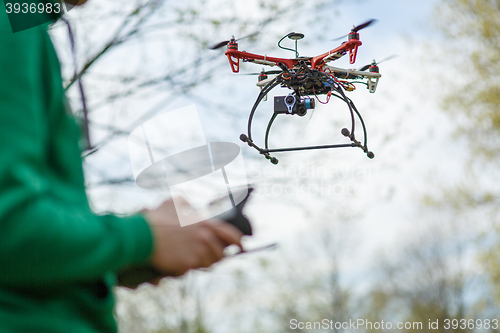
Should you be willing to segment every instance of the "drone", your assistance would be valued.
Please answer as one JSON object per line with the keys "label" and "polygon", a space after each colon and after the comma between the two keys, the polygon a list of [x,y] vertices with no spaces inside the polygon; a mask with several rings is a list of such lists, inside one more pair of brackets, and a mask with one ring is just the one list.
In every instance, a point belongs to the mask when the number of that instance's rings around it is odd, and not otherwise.
{"label": "drone", "polygon": [[[239,139],[255,149],[273,164],[278,164],[278,159],[270,154],[285,152],[335,148],[350,147],[356,147],[361,148],[368,158],[373,159],[375,155],[367,148],[367,130],[362,117],[351,100],[346,95],[344,91],[352,91],[356,89],[355,83],[365,84],[370,93],[375,93],[380,76],[378,64],[375,60],[370,64],[366,65],[359,69],[346,69],[329,66],[328,63],[348,55],[350,64],[355,64],[358,49],[362,44],[359,38],[359,31],[377,21],[373,19],[353,27],[349,33],[341,38],[348,38],[341,45],[323,54],[313,57],[300,57],[297,48],[298,41],[304,38],[304,34],[293,32],[286,34],[278,43],[279,48],[295,52],[295,57],[290,59],[271,57],[263,55],[249,53],[238,49],[238,40],[249,37],[255,34],[237,39],[233,37],[229,40],[217,44],[209,48],[215,50],[227,45],[226,54],[233,73],[239,73],[240,61],[279,68],[268,71],[263,70],[259,73],[257,85],[261,90],[249,114],[247,134],[241,134]],[[276,148],[269,148],[269,135],[273,124],[278,115],[290,115],[305,116],[309,110],[314,110],[317,100],[323,104],[327,104],[332,96],[338,98],[346,103],[350,113],[351,123],[350,130],[344,127],[340,133],[351,141],[349,143],[315,146]],[[252,121],[258,106],[277,85],[293,91],[286,96],[274,96],[274,112],[268,124],[265,135],[263,148],[256,144],[252,136]],[[360,121],[364,135],[363,144],[355,138],[355,128],[356,116]],[[285,48],[280,43],[286,38],[295,42],[295,49]],[[326,101],[320,101],[319,95],[326,95]]]}

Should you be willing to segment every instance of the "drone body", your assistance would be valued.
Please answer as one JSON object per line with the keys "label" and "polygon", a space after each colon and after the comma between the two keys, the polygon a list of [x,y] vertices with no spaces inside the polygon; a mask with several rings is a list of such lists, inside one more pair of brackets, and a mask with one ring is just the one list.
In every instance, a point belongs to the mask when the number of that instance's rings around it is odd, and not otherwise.
{"label": "drone body", "polygon": [[[274,164],[278,163],[276,157],[271,156],[271,153],[305,150],[347,147],[360,147],[370,159],[375,156],[367,147],[367,138],[365,124],[360,114],[356,109],[353,102],[345,95],[344,91],[351,91],[355,89],[354,83],[365,83],[370,93],[375,93],[380,76],[377,62],[365,66],[358,70],[337,68],[327,65],[327,63],[339,59],[345,55],[349,54],[349,61],[352,65],[356,60],[358,48],[362,45],[358,31],[370,25],[375,20],[371,20],[353,28],[347,36],[349,38],[339,46],[323,54],[313,57],[299,57],[297,50],[297,41],[303,38],[304,34],[292,32],[286,35],[277,43],[280,48],[295,52],[295,58],[288,59],[250,53],[238,50],[237,38],[222,42],[211,48],[216,49],[227,45],[226,55],[233,73],[239,73],[240,61],[270,66],[277,66],[280,70],[266,71],[259,73],[257,86],[262,89],[251,111],[248,122],[248,134],[241,134],[240,139],[257,150]],[[283,114],[303,116],[311,109],[315,109],[315,99],[324,104],[329,102],[331,95],[345,101],[349,109],[351,117],[351,131],[344,127],[341,132],[344,136],[350,139],[351,143],[329,145],[286,148],[269,148],[268,140],[271,127],[277,116]],[[253,140],[251,133],[252,120],[255,112],[261,101],[266,99],[269,92],[278,85],[294,91],[287,96],[276,96],[274,102],[274,112],[269,122],[265,135],[264,148],[259,147]],[[359,142],[355,137],[355,129],[356,115],[362,126],[364,137],[364,143]],[[279,44],[287,37],[295,42],[295,50],[283,47]],[[327,95],[326,102],[322,102],[317,95]],[[366,83],[361,81],[366,79]]]}

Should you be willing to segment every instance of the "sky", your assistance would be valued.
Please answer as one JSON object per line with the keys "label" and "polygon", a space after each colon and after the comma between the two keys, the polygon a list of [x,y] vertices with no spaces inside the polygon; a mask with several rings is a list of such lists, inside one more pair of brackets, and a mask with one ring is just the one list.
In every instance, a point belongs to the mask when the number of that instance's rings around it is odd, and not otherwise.
{"label": "sky", "polygon": [[[318,219],[326,219],[322,212],[326,206],[339,214],[349,211],[360,215],[354,232],[358,242],[367,245],[366,253],[371,253],[374,249],[391,247],[393,240],[399,238],[399,231],[412,228],[419,192],[425,189],[425,178],[432,174],[437,177],[451,177],[453,170],[441,167],[453,159],[453,145],[450,144],[446,118],[439,110],[439,95],[434,93],[435,87],[426,81],[427,72],[434,70],[435,62],[427,60],[429,44],[438,38],[433,31],[434,10],[438,1],[343,1],[337,6],[320,10],[318,14],[325,24],[319,25],[306,13],[298,20],[270,26],[269,30],[262,33],[250,52],[287,56],[289,52],[277,49],[273,38],[293,31],[305,33],[306,38],[298,44],[302,55],[319,54],[337,46],[339,41],[329,41],[348,32],[352,26],[374,18],[379,21],[359,33],[363,44],[359,49],[356,64],[350,65],[346,57],[331,64],[338,67],[358,68],[374,60],[381,60],[393,55],[398,56],[380,65],[381,77],[376,94],[370,94],[361,86],[350,96],[367,123],[370,149],[375,153],[375,159],[370,160],[358,149],[325,151],[318,153],[291,153],[280,155],[280,164],[275,166],[264,160],[254,159],[256,152],[244,145],[237,139],[246,127],[246,117],[258,92],[255,76],[240,76],[232,74],[228,65],[220,70],[214,83],[200,90],[200,95],[209,96],[221,103],[235,106],[236,120],[213,115],[213,110],[201,102],[195,101],[208,141],[222,139],[239,144],[245,157],[250,182],[257,185],[257,190],[247,208],[247,214],[252,218],[256,232],[255,237],[248,240],[249,246],[265,245],[270,242],[293,243],[301,233],[313,232]],[[332,102],[328,106],[319,105],[312,116],[279,122],[275,126],[277,131],[276,138],[291,145],[313,144],[316,137],[323,141],[344,139],[340,134],[347,115],[341,104]],[[283,196],[280,191],[286,190],[276,180],[283,182],[285,175],[298,171],[295,182],[321,181],[321,173],[328,172],[327,189],[337,193],[319,198],[313,189],[301,187],[302,191]],[[113,104],[116,109],[131,108],[134,113],[165,102],[159,95],[131,102],[127,105]],[[267,102],[259,108],[255,126],[256,136],[263,133],[268,116],[258,117],[268,112],[271,104]],[[150,207],[157,203],[160,196],[139,191],[131,195],[141,195],[143,200],[135,200]],[[121,123],[130,118],[131,111],[112,111],[107,117]],[[170,111],[193,102],[182,98],[160,109]],[[133,48],[127,51],[127,61],[140,63],[141,57]],[[114,30],[98,25],[97,41]],[[244,63],[241,72],[258,72],[262,67]],[[107,209],[107,202],[97,195],[94,201],[99,209]],[[107,58],[106,72],[113,74],[113,58]],[[101,163],[102,155],[89,158],[90,163]],[[225,30],[212,38],[227,39]],[[157,58],[158,66],[164,66],[165,58]],[[240,49],[246,49],[245,41],[240,41]],[[276,89],[275,94],[288,93],[281,89]],[[123,144],[117,143],[114,148],[121,149]],[[133,73],[134,65],[126,67]],[[362,173],[362,180],[354,175]],[[220,58],[225,59],[221,50]]]}
{"label": "sky", "polygon": [[[440,40],[434,26],[436,1],[365,1],[340,5],[339,14],[332,19],[332,37],[342,35],[344,30],[372,18],[379,19],[376,24],[360,32],[362,42],[355,65],[350,65],[345,58],[332,66],[358,68],[374,59],[382,59],[392,55],[399,56],[380,65],[381,78],[376,94],[370,94],[361,87],[350,96],[367,122],[370,148],[375,154],[375,159],[370,160],[360,151],[353,149],[325,151],[318,154],[312,153],[291,153],[281,159],[277,167],[267,162],[249,164],[249,175],[271,174],[265,180],[265,193],[257,192],[247,210],[256,227],[256,234],[249,247],[278,242],[283,252],[277,252],[275,257],[312,247],[318,234],[328,224],[347,243],[344,250],[350,252],[342,259],[343,284],[362,286],[383,255],[395,255],[424,225],[436,223],[422,212],[421,200],[423,195],[430,192],[434,193],[435,186],[457,183],[463,171],[459,166],[466,155],[464,145],[452,140],[453,126],[448,117],[440,108],[446,89],[439,89],[439,80],[429,80],[429,75],[445,69],[447,65],[436,60],[440,51],[431,47],[434,43],[438,44]],[[325,113],[340,106],[319,106],[304,130],[303,125],[308,119],[298,119],[294,125],[290,119],[282,133],[293,133],[290,143],[299,145],[319,132],[323,133],[330,122],[339,120]],[[335,193],[319,199],[314,188],[283,196],[285,189],[276,184],[278,179],[295,167],[299,172],[298,180],[309,184],[318,180],[315,175],[329,170],[338,177],[323,177]],[[291,30],[304,33],[312,40],[301,54],[318,54],[324,52],[326,42],[314,43],[314,33],[306,26],[299,26]],[[252,78],[243,78],[238,88],[245,91],[252,82]],[[337,133],[341,131],[339,127],[331,130]]]}
{"label": "sky", "polygon": [[[346,58],[331,65],[359,68],[375,59],[379,60],[394,55],[398,57],[379,65],[382,76],[376,94],[371,94],[361,88],[350,96],[367,122],[370,148],[377,156],[371,161],[360,151],[353,149],[325,151],[320,153],[291,153],[281,158],[278,167],[266,161],[260,162],[249,161],[247,171],[252,179],[264,188],[257,192],[247,208],[247,213],[254,223],[256,236],[247,242],[250,248],[277,242],[281,248],[274,254],[274,259],[304,251],[314,245],[318,234],[329,224],[338,237],[346,243],[342,263],[343,283],[361,288],[383,254],[394,255],[425,223],[434,223],[421,213],[421,197],[432,189],[433,184],[447,184],[457,182],[462,171],[457,165],[465,157],[464,146],[453,142],[451,138],[453,127],[439,105],[445,92],[437,89],[437,83],[428,80],[430,73],[447,65],[434,61],[438,55],[429,50],[429,46],[440,41],[434,30],[434,11],[437,1],[363,1],[345,3],[339,6],[339,14],[331,17],[331,31],[314,32],[307,24],[294,26],[290,30],[306,33],[307,45],[299,49],[303,55],[320,54],[331,45],[324,39],[341,35],[352,26],[373,18],[379,19],[376,24],[360,32],[362,42],[355,65],[349,65]],[[281,128],[288,143],[300,145],[316,134],[330,131],[325,126],[340,119],[326,113],[342,106],[336,104],[317,108],[314,116],[306,126],[307,119],[290,120]],[[319,177],[328,182],[327,188],[338,192],[319,199],[313,187],[287,195],[279,180],[294,169],[298,171],[297,181],[306,183],[318,182],[317,175],[325,171],[338,176]],[[237,77],[237,87],[230,90],[233,95],[244,94],[256,82],[254,77]],[[263,53],[271,54],[272,50],[256,48]],[[246,71],[259,71],[247,65]],[[338,134],[342,126],[331,130]],[[354,174],[365,174],[361,179]],[[246,102],[249,110],[252,102]]]}
{"label": "sky", "polygon": [[[349,65],[346,58],[331,64],[338,67],[358,68],[374,59],[381,59],[394,55],[398,56],[380,65],[381,77],[376,94],[370,94],[361,87],[350,96],[365,119],[368,127],[369,145],[376,155],[375,160],[369,160],[361,151],[324,151],[325,163],[313,158],[307,163],[308,153],[289,153],[284,162],[294,165],[300,170],[316,170],[317,175],[328,169],[340,174],[337,184],[331,183],[331,188],[342,186],[347,190],[350,186],[362,194],[353,209],[363,206],[364,216],[360,234],[377,235],[370,240],[375,248],[398,237],[399,229],[411,229],[419,193],[424,190],[423,182],[429,173],[444,173],[451,178],[452,171],[439,167],[446,165],[454,155],[449,139],[451,127],[447,128],[446,118],[439,110],[439,95],[433,93],[431,85],[421,86],[425,79],[426,65],[425,52],[426,42],[434,38],[432,29],[433,11],[437,1],[362,1],[358,2],[347,2],[339,6],[339,12],[332,20],[332,35],[337,36],[354,24],[359,24],[371,18],[378,19],[376,23],[360,32],[363,44],[359,49],[356,64]],[[264,233],[276,235],[282,227],[278,221],[286,220],[287,227],[296,223],[299,233],[308,228],[308,222],[300,219],[287,220],[284,209],[266,207],[266,217],[255,216],[256,223],[264,225]],[[314,116],[296,139],[289,139],[290,144],[302,144],[330,120],[329,115],[321,116],[330,110],[329,105],[317,107]],[[307,44],[307,52],[323,53],[328,42],[315,43],[314,31],[309,31],[305,37],[314,40]],[[275,168],[278,176],[285,174],[290,167],[259,164],[258,168],[270,169]],[[343,195],[333,195],[332,202],[342,207],[349,198]],[[308,120],[298,119],[296,125],[287,124],[291,132],[300,130]],[[314,211],[315,199],[300,198]],[[361,183],[351,174],[363,173],[367,176]],[[239,84],[241,90],[249,89],[243,83],[252,84],[252,77]],[[299,26],[292,31],[304,32],[309,29],[307,25]],[[265,179],[272,197],[272,179]],[[442,124],[438,132],[436,124]],[[266,172],[254,172],[260,176]],[[315,209],[322,209],[322,203]]]}
{"label": "sky", "polygon": [[[306,38],[298,44],[301,55],[320,54],[337,46],[331,39],[344,35],[351,27],[373,18],[379,21],[359,33],[362,42],[356,63],[352,66],[345,58],[331,64],[336,67],[359,68],[375,59],[379,61],[392,55],[396,57],[380,65],[381,78],[376,93],[370,94],[362,85],[349,95],[364,118],[368,128],[369,147],[376,155],[372,161],[359,149],[342,149],[317,152],[288,153],[279,155],[280,162],[276,167],[264,159],[254,157],[258,153],[236,139],[246,130],[246,117],[258,93],[255,76],[234,75],[228,66],[221,69],[211,85],[201,88],[198,93],[235,108],[235,116],[215,114],[213,109],[199,101],[195,101],[208,141],[228,140],[241,146],[249,181],[256,186],[256,191],[245,210],[254,226],[255,236],[244,241],[248,249],[277,242],[279,250],[249,255],[223,263],[210,273],[215,277],[226,277],[236,266],[246,270],[264,257],[279,261],[281,256],[303,253],[315,243],[321,230],[331,227],[336,237],[345,242],[350,254],[344,257],[341,268],[347,284],[361,282],[382,253],[396,253],[404,240],[426,223],[420,204],[422,195],[433,190],[433,185],[457,183],[463,170],[458,166],[465,157],[464,144],[452,140],[453,127],[440,105],[446,89],[440,86],[440,71],[452,70],[440,56],[438,45],[442,41],[436,32],[435,9],[439,0],[416,1],[378,0],[374,1],[343,1],[333,10],[329,8],[319,12],[325,23],[319,25],[310,23],[316,19],[305,13],[302,19],[273,26],[247,51],[286,57],[286,51],[278,50],[272,39],[292,31],[305,33]],[[302,145],[306,142],[312,144],[343,140],[340,131],[345,125],[347,112],[341,103],[332,102],[325,106],[319,104],[314,113],[301,118],[288,119],[276,124],[276,134],[270,138],[272,144]],[[129,193],[112,193],[116,199],[150,207],[169,195],[137,189]],[[256,137],[263,134],[271,106],[269,101],[260,107],[255,121]],[[109,191],[91,190],[90,195],[99,211],[109,207]],[[135,112],[141,112],[163,101],[157,95],[150,99],[131,103]],[[193,101],[181,99],[165,106],[162,111],[171,111]],[[242,72],[260,72],[261,66],[243,64]],[[126,111],[109,117],[119,122],[130,115]],[[97,164],[105,155],[97,155],[88,160]],[[122,142],[114,146],[118,151],[126,152]],[[214,43],[230,36],[214,35]],[[273,94],[287,94],[285,90],[276,89]],[[245,42],[240,41],[240,49],[246,49]],[[113,73],[113,63],[106,68]],[[127,55],[135,60],[135,53]]]}

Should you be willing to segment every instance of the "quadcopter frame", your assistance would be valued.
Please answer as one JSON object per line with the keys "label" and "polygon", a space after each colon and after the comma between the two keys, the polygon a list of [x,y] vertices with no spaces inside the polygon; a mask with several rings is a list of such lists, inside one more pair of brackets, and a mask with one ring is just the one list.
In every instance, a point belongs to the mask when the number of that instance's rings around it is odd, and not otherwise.
{"label": "quadcopter frame", "polygon": [[[271,153],[349,147],[358,147],[362,149],[370,159],[374,158],[374,153],[368,150],[367,143],[367,133],[364,121],[354,104],[344,93],[345,87],[338,77],[343,77],[358,78],[364,76],[369,78],[368,88],[375,90],[380,74],[375,72],[369,72],[349,71],[328,67],[331,73],[309,68],[303,60],[299,60],[299,66],[294,70],[288,71],[283,63],[278,64],[284,71],[273,78],[269,78],[261,81],[258,84],[262,89],[249,115],[247,133],[240,136],[241,140],[257,150],[261,154],[273,164],[278,164],[278,158],[271,156]],[[272,126],[277,116],[283,112],[274,112],[268,123],[265,135],[264,144],[264,148],[262,148],[255,143],[252,136],[252,123],[254,115],[260,103],[271,90],[279,85],[294,90],[294,96],[295,100],[300,100],[312,95],[324,94],[328,95],[328,100],[332,95],[344,101],[348,106],[351,118],[351,129],[343,128],[341,134],[350,139],[351,143],[330,145],[310,146],[287,148],[269,148],[269,135]],[[355,128],[356,116],[359,120],[363,130],[363,144],[355,138]],[[289,114],[297,114],[302,117],[305,113],[290,112]]]}
{"label": "quadcopter frame", "polygon": [[[361,70],[345,69],[330,66],[326,63],[339,59],[349,53],[349,61],[352,65],[356,60],[358,48],[362,45],[358,31],[372,24],[375,20],[371,20],[352,28],[351,32],[347,35],[348,39],[336,48],[315,57],[299,57],[297,50],[297,41],[303,38],[304,34],[292,32],[283,37],[278,43],[279,48],[296,52],[294,59],[271,57],[238,50],[238,40],[233,37],[212,47],[213,50],[227,45],[226,55],[233,73],[238,73],[240,69],[240,61],[269,66],[278,66],[280,70],[267,72],[263,71],[259,74],[257,86],[262,88],[253,106],[249,116],[247,134],[241,134],[240,139],[255,149],[274,164],[278,164],[278,159],[270,153],[348,147],[357,147],[362,149],[370,159],[375,157],[373,152],[369,151],[367,145],[367,133],[364,120],[352,101],[345,95],[344,91],[351,91],[355,89],[354,83],[361,83],[366,85],[370,93],[375,93],[381,75],[376,62],[365,66]],[[350,139],[350,143],[316,146],[311,146],[287,148],[269,148],[269,134],[275,120],[279,114],[284,114],[304,116],[308,109],[314,109],[315,103],[314,97],[321,103],[326,104],[332,96],[340,99],[348,105],[351,121],[350,130],[346,128],[341,129],[341,134]],[[275,96],[275,109],[267,126],[264,141],[264,148],[257,145],[252,138],[252,122],[257,108],[262,101],[267,99],[267,95],[278,85],[294,91],[287,96]],[[356,117],[362,125],[364,138],[362,143],[355,138],[355,129]],[[283,47],[279,44],[287,37],[295,41],[295,50]],[[319,100],[318,95],[327,95],[326,103]],[[267,74],[276,74],[269,78]]]}

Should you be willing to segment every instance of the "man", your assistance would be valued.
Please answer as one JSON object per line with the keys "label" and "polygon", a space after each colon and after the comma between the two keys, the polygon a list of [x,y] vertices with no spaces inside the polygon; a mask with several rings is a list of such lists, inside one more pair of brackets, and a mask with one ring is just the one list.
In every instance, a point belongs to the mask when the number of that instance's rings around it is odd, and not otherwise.
{"label": "man", "polygon": [[241,233],[229,224],[203,222],[182,229],[179,225],[172,200],[165,202],[156,209],[126,218],[119,218],[113,215],[97,216],[90,211],[85,193],[79,146],[79,130],[73,118],[66,109],[58,60],[46,31],[46,25],[40,25],[14,33],[9,21],[7,6],[1,0],[0,11],[0,291],[0,332],[72,332],[116,332],[116,324],[113,317],[114,300],[110,288],[116,285],[117,273],[130,269],[149,266],[163,276],[180,276],[190,269],[209,266],[223,257],[223,249],[230,244],[240,245]]}

